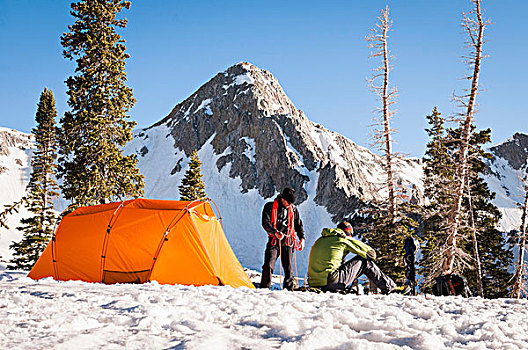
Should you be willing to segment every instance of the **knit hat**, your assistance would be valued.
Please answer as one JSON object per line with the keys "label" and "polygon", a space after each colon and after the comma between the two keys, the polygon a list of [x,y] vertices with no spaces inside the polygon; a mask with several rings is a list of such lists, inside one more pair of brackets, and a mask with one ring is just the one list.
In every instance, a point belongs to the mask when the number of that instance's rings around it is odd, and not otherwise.
{"label": "knit hat", "polygon": [[296,199],[296,195],[295,190],[291,189],[293,188],[285,187],[282,192],[281,197],[285,200],[290,204],[292,204],[294,203]]}
{"label": "knit hat", "polygon": [[351,224],[349,222],[343,221],[338,224],[337,228],[343,230],[347,236],[352,236],[353,234],[353,228]]}

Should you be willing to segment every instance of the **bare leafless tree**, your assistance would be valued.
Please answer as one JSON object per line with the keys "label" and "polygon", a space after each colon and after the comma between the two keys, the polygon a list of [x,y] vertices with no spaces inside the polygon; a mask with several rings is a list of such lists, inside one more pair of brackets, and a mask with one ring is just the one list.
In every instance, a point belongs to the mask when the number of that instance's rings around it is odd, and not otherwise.
{"label": "bare leafless tree", "polygon": [[525,253],[526,239],[527,220],[528,202],[528,180],[526,177],[524,180],[524,190],[525,194],[524,203],[521,209],[522,209],[521,224],[520,228],[518,245],[519,247],[519,252],[516,270],[513,279],[514,282],[511,296],[514,298],[521,298],[522,294],[526,295],[527,290],[525,285],[527,272],[526,268],[526,264],[524,260]]}
{"label": "bare leafless tree", "polygon": [[484,292],[482,278],[482,270],[480,256],[478,246],[477,234],[474,216],[473,211],[472,198],[471,189],[468,178],[467,191],[468,200],[469,208],[469,218],[471,229],[473,248],[473,256],[475,263],[476,274],[477,284],[477,291],[479,296],[483,298],[484,296]]}
{"label": "bare leafless tree", "polygon": [[468,36],[468,47],[470,50],[470,55],[466,58],[466,62],[473,73],[465,78],[471,81],[471,86],[466,95],[457,98],[464,108],[464,112],[460,114],[460,125],[462,129],[462,139],[461,139],[455,178],[455,189],[453,205],[448,220],[449,229],[447,240],[445,244],[445,254],[442,264],[442,273],[447,274],[452,273],[456,257],[459,250],[457,247],[457,237],[459,226],[459,222],[465,183],[467,173],[468,151],[476,104],[476,100],[478,93],[480,71],[483,54],[484,31],[489,23],[483,19],[481,11],[481,0],[471,0],[474,6],[474,10],[468,13],[463,14],[462,25]]}
{"label": "bare leafless tree", "polygon": [[392,131],[390,122],[394,113],[389,107],[395,103],[395,98],[397,95],[397,89],[389,85],[389,74],[392,69],[390,52],[388,48],[388,39],[392,21],[389,16],[389,7],[387,6],[378,18],[379,21],[366,38],[369,47],[372,51],[370,57],[373,58],[381,57],[381,65],[374,69],[374,74],[369,80],[370,88],[377,94],[382,106],[377,108],[378,115],[375,118],[375,124],[381,128],[375,130],[374,143],[384,153],[385,159],[385,170],[387,175],[388,203],[387,210],[390,222],[394,220],[396,210],[395,203],[395,192],[393,168],[393,160],[395,156],[392,151]]}

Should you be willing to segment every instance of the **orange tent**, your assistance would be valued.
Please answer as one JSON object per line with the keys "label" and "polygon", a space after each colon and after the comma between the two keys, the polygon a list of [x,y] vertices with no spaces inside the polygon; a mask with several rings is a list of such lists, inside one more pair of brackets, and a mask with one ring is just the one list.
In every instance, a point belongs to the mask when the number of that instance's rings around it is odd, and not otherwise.
{"label": "orange tent", "polygon": [[118,283],[143,283],[155,280],[162,284],[207,285],[229,285],[235,287],[244,286],[254,288],[228,243],[219,220],[215,215],[209,202],[197,201],[192,202],[161,200],[135,199],[127,201],[80,208],[63,217],[52,239],[28,275],[32,279],[51,277],[57,280],[80,280],[89,282]]}

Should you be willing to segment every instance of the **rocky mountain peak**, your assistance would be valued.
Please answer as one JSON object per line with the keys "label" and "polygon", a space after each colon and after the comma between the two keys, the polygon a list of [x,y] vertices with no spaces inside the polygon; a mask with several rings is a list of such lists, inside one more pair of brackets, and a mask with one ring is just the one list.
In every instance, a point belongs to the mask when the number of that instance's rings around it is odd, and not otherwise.
{"label": "rocky mountain peak", "polygon": [[[240,178],[242,194],[254,188],[264,198],[271,198],[287,185],[297,190],[298,204],[306,201],[310,195],[308,189],[312,188],[313,201],[326,208],[336,220],[354,211],[363,202],[384,197],[382,159],[364,148],[357,145],[345,137],[312,122],[289,99],[275,77],[269,72],[246,62],[241,62],[216,75],[187,99],[175,107],[167,117],[155,124],[151,128],[163,126],[168,128],[173,139],[175,149],[183,150],[187,158],[194,149],[200,150],[206,143],[211,143],[215,154],[219,155],[216,165],[218,170],[227,169],[231,178]],[[402,187],[414,189],[410,196],[417,200],[423,196],[416,189],[421,188],[421,169],[415,160],[397,161],[396,168],[401,170],[402,175],[398,180]],[[184,160],[182,155],[175,163],[171,175],[181,172]],[[136,153],[141,157],[147,155],[148,149],[138,149]],[[137,137],[148,137],[148,133],[142,132]]]}
{"label": "rocky mountain peak", "polygon": [[507,161],[512,168],[516,170],[519,170],[528,166],[527,162],[528,158],[528,134],[522,133],[515,133],[513,136],[501,143],[490,148],[490,151],[497,157],[499,157]]}
{"label": "rocky mountain peak", "polygon": [[242,90],[253,95],[259,108],[264,111],[266,116],[277,115],[289,115],[303,118],[287,96],[277,80],[269,71],[261,69],[247,62],[242,62],[229,68],[224,74],[231,80],[231,84],[240,85],[247,83],[248,90]]}

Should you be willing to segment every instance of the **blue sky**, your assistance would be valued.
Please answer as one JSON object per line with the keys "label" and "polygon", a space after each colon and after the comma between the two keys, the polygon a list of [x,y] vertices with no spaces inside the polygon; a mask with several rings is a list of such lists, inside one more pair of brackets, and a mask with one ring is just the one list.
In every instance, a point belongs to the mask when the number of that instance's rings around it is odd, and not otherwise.
{"label": "blue sky", "polygon": [[[393,26],[389,46],[395,58],[390,82],[400,90],[393,124],[397,129],[395,151],[422,157],[427,139],[424,130],[427,126],[425,117],[436,105],[446,117],[460,111],[451,100],[453,93],[462,94],[469,83],[460,79],[467,71],[460,57],[466,53],[464,46],[465,36],[460,25],[461,13],[471,9],[470,0],[326,1],[231,1],[133,0],[131,9],[123,14],[129,19],[128,27],[121,32],[131,56],[126,65],[129,83],[138,102],[130,114],[140,127],[146,127],[165,117],[174,107],[217,73],[240,61],[248,61],[274,74],[296,106],[305,112],[308,118],[348,137],[359,144],[370,148],[372,113],[378,104],[366,81],[376,63],[370,59],[365,37],[376,22],[380,11],[387,3],[390,7]],[[60,116],[67,110],[65,81],[75,68],[73,63],[63,58],[60,36],[74,20],[69,14],[69,0],[0,0],[0,125],[28,132],[33,128],[37,101],[44,87],[53,88]],[[477,121],[478,128],[492,128],[493,144],[502,141],[517,131],[528,132],[528,117],[523,105],[528,77],[528,32],[524,16],[528,11],[528,0],[483,0],[485,15],[492,20],[484,50],[491,56],[483,62]]]}

